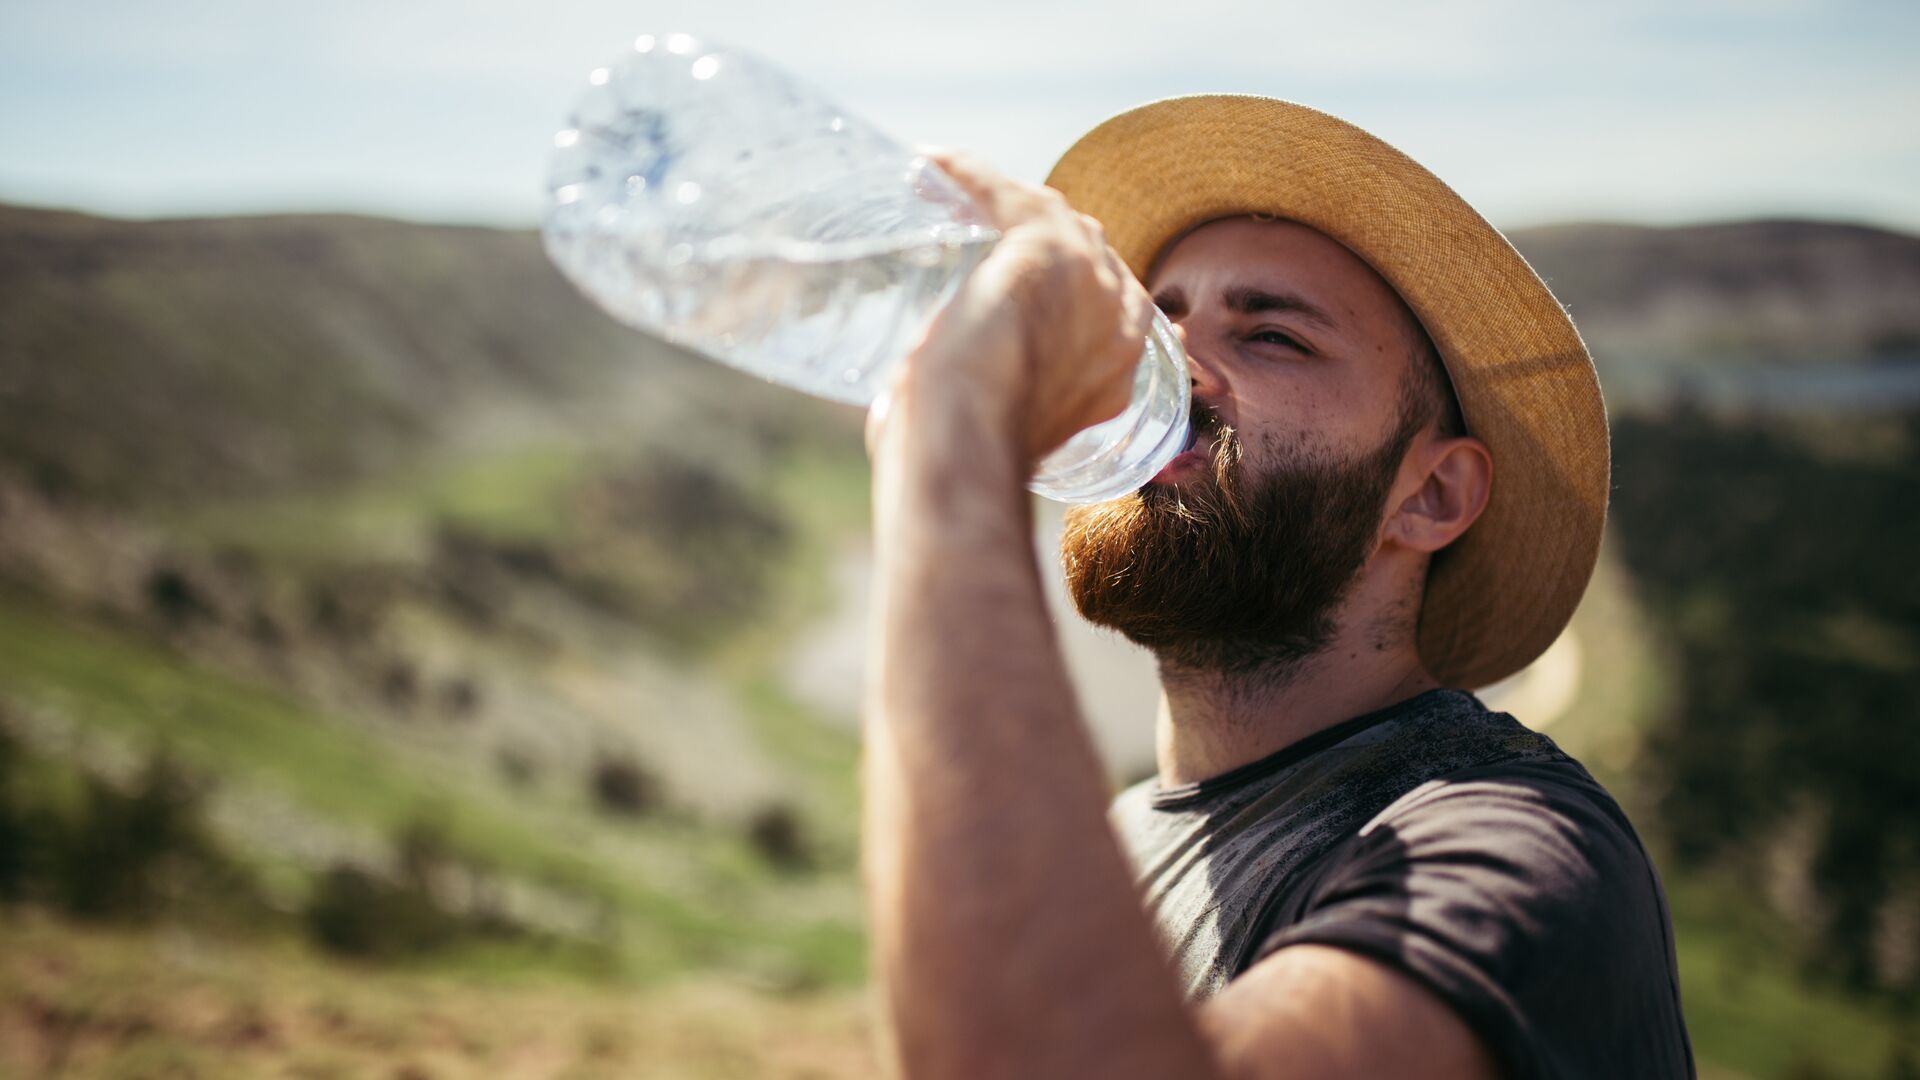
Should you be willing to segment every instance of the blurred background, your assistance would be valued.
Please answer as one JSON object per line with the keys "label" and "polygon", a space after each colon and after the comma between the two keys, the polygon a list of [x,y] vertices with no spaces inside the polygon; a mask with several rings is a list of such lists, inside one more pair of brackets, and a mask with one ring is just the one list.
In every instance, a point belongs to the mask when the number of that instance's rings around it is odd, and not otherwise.
{"label": "blurred background", "polygon": [[[1346,116],[1424,161],[1505,230],[1573,312],[1599,363],[1617,448],[1614,510],[1598,576],[1568,634],[1532,669],[1484,694],[1579,754],[1621,798],[1658,857],[1676,914],[1685,1006],[1706,1077],[1920,1078],[1920,224],[1920,8],[1907,2],[1271,4],[1218,0],[1098,10],[1041,3],[912,4],[369,2],[299,5],[25,0],[0,9],[0,1076],[868,1076],[873,1072],[856,865],[854,733],[869,559],[860,416],[697,361],[621,329],[562,283],[537,244],[545,154],[586,74],[644,31],[682,29],[758,49],[904,139],[959,146],[1036,182],[1073,138],[1111,113],[1166,94],[1230,90],[1292,98]],[[1062,614],[1062,634],[1117,784],[1150,771],[1154,680],[1145,657]],[[1035,541],[1051,566],[1051,511]]]}

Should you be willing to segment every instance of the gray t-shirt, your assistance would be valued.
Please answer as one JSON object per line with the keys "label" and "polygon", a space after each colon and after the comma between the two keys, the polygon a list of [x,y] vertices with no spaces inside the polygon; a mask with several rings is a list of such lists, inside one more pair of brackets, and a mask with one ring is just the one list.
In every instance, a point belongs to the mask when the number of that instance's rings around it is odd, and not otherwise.
{"label": "gray t-shirt", "polygon": [[1312,943],[1350,949],[1403,971],[1430,987],[1476,1031],[1513,1078],[1692,1077],[1695,1071],[1680,1004],[1670,916],[1655,869],[1620,807],[1584,769],[1546,738],[1461,691],[1435,690],[1315,734],[1259,761],[1201,782],[1163,790],[1151,778],[1119,794],[1110,813],[1191,1000],[1209,997],[1258,959],[1288,944]]}

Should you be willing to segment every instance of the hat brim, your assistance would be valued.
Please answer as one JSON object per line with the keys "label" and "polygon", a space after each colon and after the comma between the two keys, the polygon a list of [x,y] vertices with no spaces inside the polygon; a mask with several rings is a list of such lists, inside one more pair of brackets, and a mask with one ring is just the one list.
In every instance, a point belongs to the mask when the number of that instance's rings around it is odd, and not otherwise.
{"label": "hat brim", "polygon": [[1606,517],[1610,464],[1607,420],[1593,363],[1571,320],[1541,280],[1506,239],[1438,178],[1393,147],[1343,120],[1294,103],[1243,95],[1205,95],[1162,100],[1115,116],[1092,130],[1065,153],[1047,180],[1077,208],[1099,220],[1116,250],[1143,281],[1166,246],[1194,226],[1219,218],[1262,212],[1308,225],[1346,246],[1388,281],[1420,321],[1443,358],[1469,432],[1490,448],[1494,477],[1488,505],[1478,521],[1431,563],[1418,632],[1418,650],[1429,672],[1448,685],[1477,689],[1517,672],[1541,654],[1566,626],[1592,574]]}

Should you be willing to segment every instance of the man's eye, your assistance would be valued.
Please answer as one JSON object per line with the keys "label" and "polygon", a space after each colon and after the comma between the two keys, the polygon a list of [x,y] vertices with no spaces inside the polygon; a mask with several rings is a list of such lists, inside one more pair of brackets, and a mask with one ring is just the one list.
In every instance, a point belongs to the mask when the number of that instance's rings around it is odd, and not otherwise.
{"label": "man's eye", "polygon": [[1285,333],[1275,330],[1263,330],[1252,334],[1249,340],[1293,348],[1303,352],[1308,350],[1297,340]]}

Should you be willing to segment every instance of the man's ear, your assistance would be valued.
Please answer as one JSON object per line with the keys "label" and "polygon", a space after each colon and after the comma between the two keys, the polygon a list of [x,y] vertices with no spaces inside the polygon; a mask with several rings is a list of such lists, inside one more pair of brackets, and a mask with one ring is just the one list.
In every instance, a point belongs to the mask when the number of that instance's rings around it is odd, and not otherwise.
{"label": "man's ear", "polygon": [[1402,466],[1397,492],[1412,490],[1402,496],[1385,525],[1382,540],[1413,550],[1432,554],[1460,537],[1484,511],[1492,483],[1492,457],[1484,444],[1471,436],[1455,437],[1423,437],[1414,441]]}

